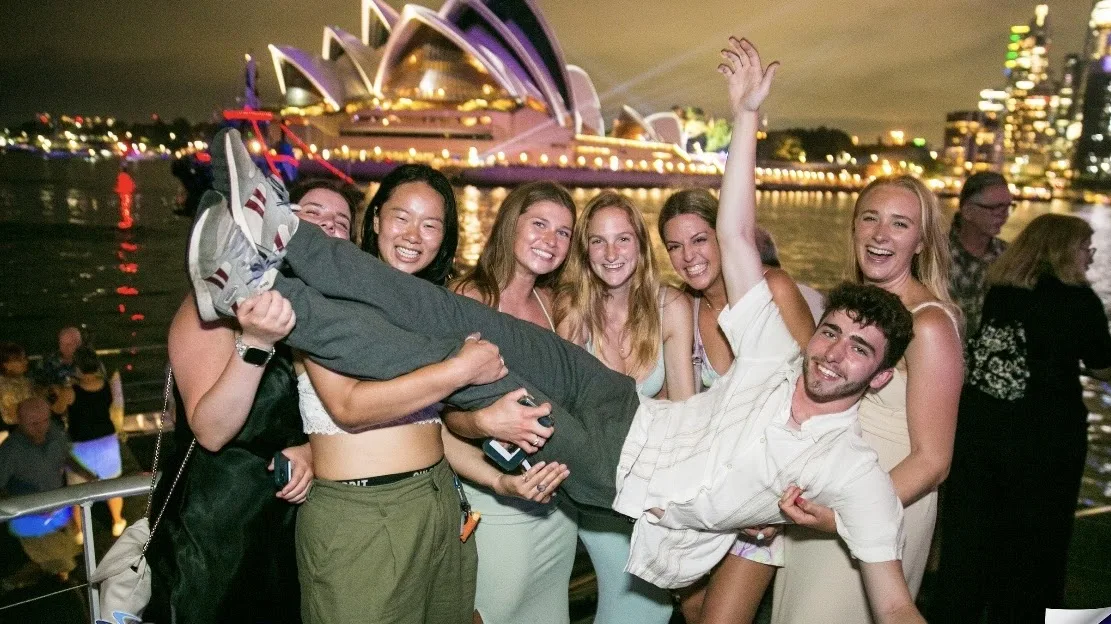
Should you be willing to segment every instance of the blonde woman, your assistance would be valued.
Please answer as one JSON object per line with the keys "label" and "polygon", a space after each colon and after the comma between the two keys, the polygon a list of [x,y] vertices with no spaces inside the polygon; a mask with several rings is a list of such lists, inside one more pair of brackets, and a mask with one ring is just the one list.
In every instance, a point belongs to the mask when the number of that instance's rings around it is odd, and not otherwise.
{"label": "blonde woman", "polygon": [[[947,275],[949,255],[936,198],[923,183],[909,175],[872,181],[859,195],[854,209],[850,274],[859,283],[874,285],[895,294],[914,316],[914,336],[891,381],[878,391],[866,395],[859,416],[864,440],[878,452],[881,467],[889,472],[903,505],[905,541],[902,565],[912,597],[916,595],[922,581],[936,517],[937,488],[949,472],[963,372],[959,313],[948,297]],[[842,545],[837,541],[834,511],[801,498],[797,506],[784,511],[797,526],[789,526],[783,539],[784,564],[775,578],[773,623],[805,623],[819,621],[872,623],[862,577]],[[749,561],[751,580],[768,577]],[[754,583],[735,582],[750,589]]]}
{"label": "blonde woman", "polygon": [[[605,191],[593,198],[584,208],[557,297],[556,318],[561,336],[583,346],[611,369],[633,378],[642,397],[665,397],[678,401],[694,394],[694,377],[691,365],[693,337],[692,303],[685,294],[660,284],[647,230],[638,207],[617,192]],[[613,514],[582,512],[579,519],[579,535],[589,552],[598,577],[599,596],[596,620],[599,624],[668,622],[672,609],[668,593],[624,572],[632,525]]]}
{"label": "blonde woman", "polygon": [[1111,381],[1111,341],[1104,307],[1084,277],[1094,258],[1089,223],[1077,217],[1049,214],[1035,218],[987,272],[988,287],[980,327],[969,343],[969,374],[961,396],[955,452],[941,523],[944,539],[935,612],[931,622],[980,622],[986,608],[989,621],[1041,621],[1047,608],[1062,608],[1069,543],[1087,449],[1087,413],[1079,379],[1081,361],[1090,376]]}

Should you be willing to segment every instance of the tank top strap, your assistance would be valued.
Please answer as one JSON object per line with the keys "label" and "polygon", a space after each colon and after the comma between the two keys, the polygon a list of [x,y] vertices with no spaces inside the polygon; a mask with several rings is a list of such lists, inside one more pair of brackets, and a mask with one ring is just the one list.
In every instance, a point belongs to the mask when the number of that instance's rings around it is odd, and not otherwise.
{"label": "tank top strap", "polygon": [[941,309],[948,317],[952,323],[958,336],[962,336],[961,327],[961,323],[950,306],[938,301],[926,301],[916,306],[910,310],[911,314],[915,315],[924,308],[931,307],[936,307]]}
{"label": "tank top strap", "polygon": [[535,297],[545,317],[549,324],[550,329],[554,332],[556,329],[553,320],[542,299],[537,292],[535,288],[533,288],[532,291],[533,296]]}

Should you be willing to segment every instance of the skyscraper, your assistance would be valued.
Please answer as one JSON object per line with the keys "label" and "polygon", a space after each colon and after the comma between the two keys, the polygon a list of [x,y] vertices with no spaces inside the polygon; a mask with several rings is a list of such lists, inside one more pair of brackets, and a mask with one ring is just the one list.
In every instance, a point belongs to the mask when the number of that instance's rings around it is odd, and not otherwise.
{"label": "skyscraper", "polygon": [[1012,27],[1006,55],[1004,75],[1007,79],[1003,139],[1006,171],[1015,182],[1041,178],[1049,166],[1050,122],[1049,118],[1054,90],[1048,80],[1048,49],[1049,45],[1048,6],[1042,3],[1036,7],[1034,17],[1028,25],[1019,25]]}
{"label": "skyscraper", "polygon": [[1102,0],[1094,5],[1090,19],[1088,35],[1086,43],[1080,107],[1081,129],[1076,145],[1074,160],[1075,181],[1078,186],[1092,188],[1111,188],[1111,0]]}

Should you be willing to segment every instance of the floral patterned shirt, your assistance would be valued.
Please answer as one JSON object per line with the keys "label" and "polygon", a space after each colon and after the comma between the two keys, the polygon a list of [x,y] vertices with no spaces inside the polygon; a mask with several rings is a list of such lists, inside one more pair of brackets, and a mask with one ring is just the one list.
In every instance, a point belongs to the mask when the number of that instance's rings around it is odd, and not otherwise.
{"label": "floral patterned shirt", "polygon": [[965,249],[959,239],[961,221],[959,212],[954,216],[949,236],[949,246],[951,255],[949,277],[949,292],[952,299],[962,309],[965,319],[965,336],[972,336],[978,327],[987,289],[985,278],[987,268],[1006,250],[1007,244],[999,238],[994,238],[990,241],[986,253],[981,257],[974,256]]}

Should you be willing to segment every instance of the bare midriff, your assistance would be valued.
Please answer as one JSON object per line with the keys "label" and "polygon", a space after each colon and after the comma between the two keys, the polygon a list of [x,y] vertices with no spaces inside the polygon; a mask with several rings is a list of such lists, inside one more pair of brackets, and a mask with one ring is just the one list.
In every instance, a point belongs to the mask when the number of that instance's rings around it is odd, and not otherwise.
{"label": "bare midriff", "polygon": [[313,434],[309,436],[312,452],[315,477],[328,480],[344,480],[365,478],[419,470],[437,463],[444,455],[440,424],[420,423],[403,425],[352,434]]}

